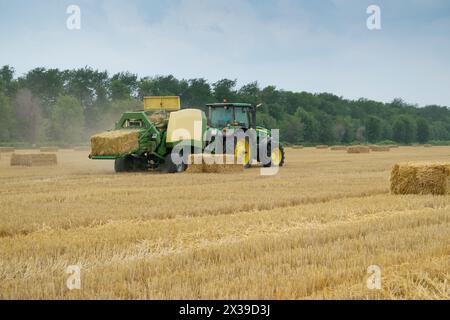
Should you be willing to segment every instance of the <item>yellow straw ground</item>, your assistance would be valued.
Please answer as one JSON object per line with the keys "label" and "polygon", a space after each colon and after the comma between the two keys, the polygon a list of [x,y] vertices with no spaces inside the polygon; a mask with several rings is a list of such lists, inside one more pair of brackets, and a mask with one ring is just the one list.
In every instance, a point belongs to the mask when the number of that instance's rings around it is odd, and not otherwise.
{"label": "yellow straw ground", "polygon": [[[450,196],[397,196],[389,194],[389,177],[392,166],[397,162],[412,161],[446,161],[450,155],[450,148],[421,148],[403,147],[387,153],[350,154],[312,148],[286,150],[286,164],[275,177],[260,176],[259,166],[234,174],[167,175],[154,173],[128,174],[114,174],[111,162],[92,161],[87,159],[87,152],[59,150],[57,167],[10,167],[8,155],[3,154],[0,163],[0,298],[63,299],[89,298],[176,299],[182,298],[193,299],[263,298],[268,299],[352,298],[375,299],[450,299]],[[66,267],[75,263],[81,267],[81,289],[69,291],[66,286]],[[366,285],[369,265],[378,265],[383,273],[381,290],[369,290]]]}

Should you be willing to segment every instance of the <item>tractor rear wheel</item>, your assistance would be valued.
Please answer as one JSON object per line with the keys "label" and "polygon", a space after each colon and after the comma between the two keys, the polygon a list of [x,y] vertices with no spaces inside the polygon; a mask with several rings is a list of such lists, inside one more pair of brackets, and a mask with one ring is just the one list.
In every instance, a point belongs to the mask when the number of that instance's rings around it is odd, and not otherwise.
{"label": "tractor rear wheel", "polygon": [[126,157],[122,157],[115,160],[115,166],[114,164],[115,172],[119,173],[122,172],[129,172],[133,171],[134,165],[133,157],[131,156],[124,156]]}
{"label": "tractor rear wheel", "polygon": [[285,158],[285,154],[283,146],[280,143],[278,147],[272,149],[272,146],[270,142],[269,145],[267,149],[268,151],[268,156],[270,160],[268,163],[263,164],[264,167],[268,167],[275,166],[282,167],[284,164]]}

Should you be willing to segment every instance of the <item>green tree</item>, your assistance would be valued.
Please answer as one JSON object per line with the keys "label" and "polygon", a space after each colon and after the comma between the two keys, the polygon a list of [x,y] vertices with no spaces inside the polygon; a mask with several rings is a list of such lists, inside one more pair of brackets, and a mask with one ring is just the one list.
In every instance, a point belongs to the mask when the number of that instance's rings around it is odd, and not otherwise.
{"label": "green tree", "polygon": [[313,114],[307,112],[301,108],[300,108],[296,111],[295,115],[300,119],[303,124],[303,131],[304,141],[309,142],[318,142],[319,140],[320,127],[319,123],[316,119]]}
{"label": "green tree", "polygon": [[260,99],[260,90],[257,81],[250,83],[243,86],[239,89],[238,93],[238,97],[237,99],[241,102],[250,103],[254,105],[256,105],[261,102]]}
{"label": "green tree", "polygon": [[138,95],[138,86],[137,75],[127,72],[121,72],[112,76],[111,81],[111,96],[112,100],[122,100],[129,99]]}
{"label": "green tree", "polygon": [[188,88],[184,92],[183,96],[181,98],[183,106],[190,106],[203,107],[207,103],[212,101],[212,97],[211,88],[210,84],[203,78],[193,79],[188,80]]}
{"label": "green tree", "polygon": [[395,120],[393,127],[393,137],[396,142],[408,144],[416,140],[416,131],[415,122],[410,116],[402,115]]}
{"label": "green tree", "polygon": [[51,130],[53,139],[59,143],[66,144],[73,144],[81,141],[83,137],[85,119],[84,118],[83,107],[75,98],[68,96],[60,96],[57,100],[51,114]]}
{"label": "green tree", "polygon": [[291,115],[287,115],[285,119],[282,122],[280,128],[280,136],[281,140],[291,143],[297,144],[304,140],[303,133],[304,128],[303,124],[300,119],[296,117]]}
{"label": "green tree", "polygon": [[65,74],[59,70],[55,69],[35,68],[27,73],[24,77],[18,79],[20,87],[30,90],[34,97],[38,98],[42,107],[43,116],[48,117],[51,111],[51,109],[55,103],[59,95],[63,94],[65,78]]}
{"label": "green tree", "polygon": [[5,64],[0,70],[0,92],[3,92],[6,96],[10,98],[10,99],[14,97],[17,92],[18,88],[18,85],[14,78],[15,69]]}
{"label": "green tree", "polygon": [[223,102],[225,99],[230,102],[234,102],[234,101],[236,97],[236,92],[235,88],[236,86],[237,80],[222,79],[218,81],[213,84],[213,93],[214,97],[217,102]]}
{"label": "green tree", "polygon": [[366,133],[368,141],[372,143],[378,142],[380,138],[382,133],[382,119],[379,118],[375,116],[370,116],[367,118],[366,125]]}
{"label": "green tree", "polygon": [[20,89],[14,99],[14,107],[17,123],[18,133],[22,140],[32,144],[36,144],[40,137],[47,134],[41,130],[45,129],[41,126],[42,122],[42,108],[40,99],[34,95],[29,89]]}
{"label": "green tree", "polygon": [[14,138],[15,134],[15,116],[9,99],[0,89],[0,142],[7,142]]}
{"label": "green tree", "polygon": [[431,131],[433,140],[449,140],[450,138],[450,134],[445,123],[441,121],[437,121],[432,124]]}
{"label": "green tree", "polygon": [[418,118],[417,121],[417,138],[418,142],[423,143],[425,143],[429,141],[430,135],[430,128],[428,123],[425,119],[421,118]]}

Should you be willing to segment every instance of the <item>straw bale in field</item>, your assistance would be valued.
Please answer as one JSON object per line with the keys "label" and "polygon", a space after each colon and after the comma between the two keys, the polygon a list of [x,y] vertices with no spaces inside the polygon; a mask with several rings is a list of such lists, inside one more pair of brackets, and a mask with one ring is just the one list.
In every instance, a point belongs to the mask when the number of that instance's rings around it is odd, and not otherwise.
{"label": "straw bale in field", "polygon": [[235,155],[228,155],[220,154],[216,155],[210,154],[197,154],[190,157],[188,167],[186,172],[191,173],[227,173],[240,172],[244,170],[243,164],[238,164],[234,156]]}
{"label": "straw bale in field", "polygon": [[397,145],[389,145],[389,147],[390,149],[395,148],[399,148],[399,146]]}
{"label": "straw bale in field", "polygon": [[294,145],[293,144],[292,149],[302,149],[305,147],[302,145]]}
{"label": "straw bale in field", "polygon": [[0,147],[0,153],[10,153],[15,152],[15,148],[13,147]]}
{"label": "straw bale in field", "polygon": [[109,131],[97,134],[91,137],[91,154],[94,156],[120,155],[132,152],[139,148],[139,130],[127,129],[129,130],[119,130]]}
{"label": "straw bale in field", "polygon": [[384,146],[372,145],[371,147],[370,145],[370,150],[376,152],[386,152],[390,151],[390,147],[388,146]]}
{"label": "straw bale in field", "polygon": [[316,149],[327,149],[330,147],[327,145],[318,145],[317,144]]}
{"label": "straw bale in field", "polygon": [[366,146],[351,146],[347,148],[347,153],[370,153],[370,147]]}
{"label": "straw bale in field", "polygon": [[11,156],[10,165],[13,166],[52,166],[57,165],[57,158],[56,154],[15,154],[15,153]]}
{"label": "straw bale in field", "polygon": [[424,147],[426,148],[430,148],[434,146],[430,144],[429,144],[425,144]]}
{"label": "straw bale in field", "polygon": [[392,194],[420,194],[447,195],[450,191],[450,163],[417,162],[410,162],[406,163],[401,163],[394,166],[391,173],[391,184],[390,188]]}
{"label": "straw bale in field", "polygon": [[347,150],[347,147],[345,146],[332,146],[330,149],[334,151],[338,151]]}

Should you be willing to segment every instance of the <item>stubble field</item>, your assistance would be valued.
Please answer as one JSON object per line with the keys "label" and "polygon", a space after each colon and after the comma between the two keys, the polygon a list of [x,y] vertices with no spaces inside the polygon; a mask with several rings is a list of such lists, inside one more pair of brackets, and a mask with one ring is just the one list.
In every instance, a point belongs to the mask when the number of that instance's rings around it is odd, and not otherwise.
{"label": "stubble field", "polygon": [[[389,173],[396,162],[418,160],[450,160],[450,147],[403,147],[386,152],[363,154],[348,154],[344,151],[305,149],[287,149],[285,165],[276,176],[261,176],[258,166],[236,174],[187,174],[167,175],[155,173],[114,174],[113,163],[87,160],[87,152],[59,150],[57,167],[9,167],[9,154],[2,154],[0,161],[0,299],[123,299],[337,299],[450,299],[450,196],[394,196],[389,194]],[[70,265],[79,265],[81,269],[81,290],[68,290],[66,268]],[[367,289],[367,268],[372,265],[380,266],[382,283],[380,290]]]}

